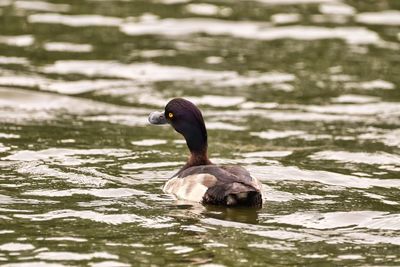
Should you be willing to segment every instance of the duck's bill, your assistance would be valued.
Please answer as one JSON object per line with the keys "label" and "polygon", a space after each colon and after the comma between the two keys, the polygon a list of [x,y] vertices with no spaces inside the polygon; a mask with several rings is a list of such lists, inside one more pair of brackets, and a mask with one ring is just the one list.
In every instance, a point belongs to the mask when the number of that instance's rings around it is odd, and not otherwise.
{"label": "duck's bill", "polygon": [[167,124],[167,121],[163,112],[153,112],[149,115],[148,119],[151,124],[158,125]]}

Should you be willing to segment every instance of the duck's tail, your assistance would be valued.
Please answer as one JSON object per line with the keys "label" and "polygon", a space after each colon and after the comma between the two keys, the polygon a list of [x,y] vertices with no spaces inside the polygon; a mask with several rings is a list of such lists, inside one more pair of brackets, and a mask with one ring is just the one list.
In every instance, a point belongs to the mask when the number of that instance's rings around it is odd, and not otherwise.
{"label": "duck's tail", "polygon": [[251,186],[236,182],[228,184],[217,184],[209,188],[206,192],[203,198],[203,203],[205,204],[222,205],[231,207],[233,206],[237,206],[254,207],[258,208],[262,207],[263,202],[262,195],[259,189]]}

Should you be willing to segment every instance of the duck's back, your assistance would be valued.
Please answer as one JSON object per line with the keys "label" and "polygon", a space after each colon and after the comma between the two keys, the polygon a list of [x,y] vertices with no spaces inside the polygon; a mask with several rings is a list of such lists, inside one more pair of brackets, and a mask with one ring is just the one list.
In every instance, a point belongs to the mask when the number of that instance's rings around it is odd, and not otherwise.
{"label": "duck's back", "polygon": [[164,189],[166,193],[174,194],[178,198],[193,201],[201,202],[207,204],[234,206],[247,206],[258,207],[262,206],[262,185],[257,179],[253,178],[247,170],[239,166],[200,165],[191,167],[179,172],[176,176],[172,178],[165,184]]}

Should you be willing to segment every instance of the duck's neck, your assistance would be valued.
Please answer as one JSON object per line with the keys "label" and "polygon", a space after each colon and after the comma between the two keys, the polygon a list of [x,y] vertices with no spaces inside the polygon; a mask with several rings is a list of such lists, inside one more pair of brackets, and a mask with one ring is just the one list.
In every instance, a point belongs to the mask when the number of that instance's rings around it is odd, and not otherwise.
{"label": "duck's neck", "polygon": [[172,177],[178,176],[185,170],[191,167],[203,165],[209,165],[213,164],[208,158],[207,153],[207,149],[206,147],[205,151],[199,152],[191,152],[191,153],[186,164]]}
{"label": "duck's neck", "polygon": [[200,133],[188,135],[184,136],[188,147],[190,152],[190,155],[188,160],[185,166],[186,168],[194,166],[205,165],[212,164],[208,158],[207,151],[207,135],[206,131],[204,135],[204,133]]}
{"label": "duck's neck", "polygon": [[191,152],[190,156],[186,164],[186,167],[189,167],[203,165],[207,165],[212,164],[207,155],[207,149],[206,147],[205,151],[199,152]]}

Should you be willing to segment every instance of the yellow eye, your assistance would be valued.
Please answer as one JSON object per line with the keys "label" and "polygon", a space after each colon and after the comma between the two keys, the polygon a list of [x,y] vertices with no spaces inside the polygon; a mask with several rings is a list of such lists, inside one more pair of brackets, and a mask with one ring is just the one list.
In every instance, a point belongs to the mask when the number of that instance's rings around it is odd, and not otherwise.
{"label": "yellow eye", "polygon": [[170,112],[168,115],[168,116],[171,120],[174,116],[173,113]]}

